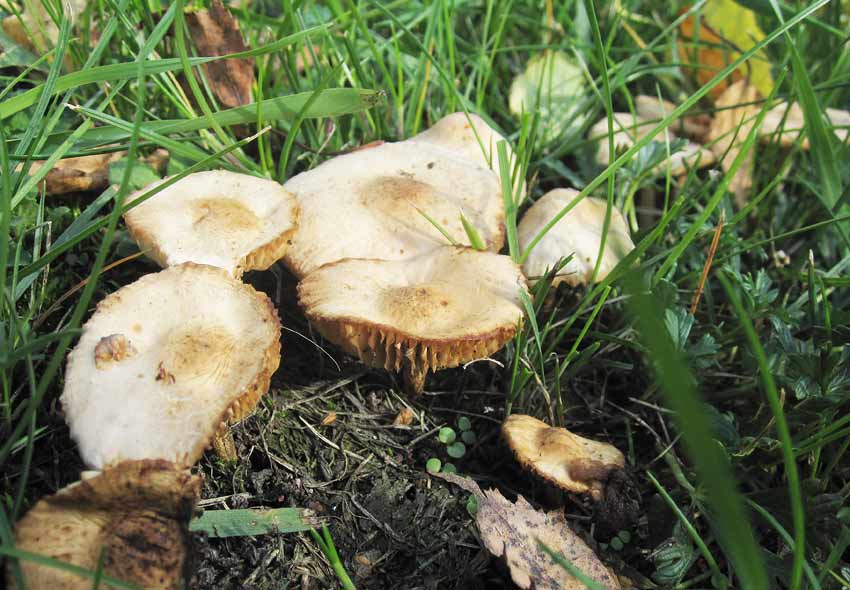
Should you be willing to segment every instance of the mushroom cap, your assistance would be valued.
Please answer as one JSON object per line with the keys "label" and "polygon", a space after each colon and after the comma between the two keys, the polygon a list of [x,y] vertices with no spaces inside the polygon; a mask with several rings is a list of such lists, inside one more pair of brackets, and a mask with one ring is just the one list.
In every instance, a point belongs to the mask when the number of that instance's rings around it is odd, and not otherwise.
{"label": "mushroom cap", "polygon": [[[298,221],[297,200],[277,182],[222,170],[192,173],[129,210],[124,217],[130,233],[143,251],[164,268],[188,261],[220,267],[238,278],[245,270],[264,270],[282,257]],[[129,201],[135,200],[163,180],[131,195]]]}
{"label": "mushroom cap", "polygon": [[440,145],[410,140],[397,143],[388,143],[336,157],[290,179],[284,186],[299,198],[302,219],[283,260],[298,278],[325,264],[347,258],[396,260],[414,257],[446,244],[447,240],[422,213],[427,214],[444,228],[459,244],[470,244],[460,218],[462,213],[477,230],[488,249],[498,252],[504,241],[504,207],[497,177],[494,172]]}
{"label": "mushroom cap", "polygon": [[[652,119],[629,113],[613,113],[614,141],[615,149],[629,149],[638,141],[644,138],[657,125]],[[715,156],[713,152],[694,142],[688,141],[682,149],[672,154],[669,160],[670,173],[674,176],[680,176],[695,166],[701,168],[714,164]],[[592,126],[588,134],[588,138],[598,142],[597,159],[600,164],[608,166],[612,161],[608,141],[608,123],[607,116]],[[666,173],[667,167],[667,162],[663,162],[655,168],[656,174],[662,175]],[[658,135],[655,140],[664,141],[663,135]]]}
{"label": "mushroom cap", "polygon": [[270,299],[215,267],[187,263],[145,276],[105,298],[84,327],[81,338],[69,356],[61,401],[71,433],[86,464],[96,469],[126,459],[165,459],[187,466],[195,463],[218,430],[249,413],[266,390],[280,359],[280,323]]}
{"label": "mushroom cap", "polygon": [[[676,105],[666,100],[650,95],[637,95],[634,99],[636,113],[640,116],[650,120],[661,120],[676,110]],[[677,135],[689,137],[701,142],[707,134],[711,121],[711,116],[706,113],[693,115],[684,115],[670,127]]]}
{"label": "mushroom cap", "polygon": [[598,494],[611,472],[623,468],[625,463],[623,454],[612,445],[584,438],[574,434],[564,428],[552,427],[532,416],[512,414],[503,423],[502,434],[521,465],[557,486],[570,492]]}
{"label": "mushroom cap", "polygon": [[469,361],[486,357],[500,349],[514,334],[523,316],[519,291],[527,287],[521,271],[509,257],[465,248],[448,246],[407,261],[391,261],[351,259],[328,264],[307,275],[298,286],[299,301],[307,317],[323,336],[369,365],[397,371],[409,365],[422,372],[456,366]]}
{"label": "mushroom cap", "polygon": [[[573,253],[573,257],[553,280],[553,286],[564,282],[572,286],[586,283],[590,280],[600,247],[607,202],[601,199],[587,197],[582,200],[552,227],[537,244],[525,260],[523,268],[526,277],[531,281],[543,276],[562,259]],[[554,189],[543,196],[526,211],[518,226],[518,239],[521,250],[525,249],[546,224],[575,199],[579,193],[572,189]],[[627,253],[634,248],[626,222],[619,210],[613,208],[607,237],[597,280],[603,280]]]}
{"label": "mushroom cap", "polygon": [[[15,544],[17,548],[95,571],[103,550],[103,574],[147,588],[177,590],[185,587],[190,536],[187,527],[200,493],[201,479],[163,460],[124,461],[93,476],[70,485],[38,502],[15,526]],[[28,588],[60,590],[90,590],[93,580],[64,570],[21,559],[19,563]],[[15,579],[11,565],[7,565],[7,586],[14,588]],[[102,581],[101,588],[113,588]]]}
{"label": "mushroom cap", "polygon": [[[778,143],[785,147],[793,145],[805,127],[805,116],[799,103],[790,103],[782,101],[766,113],[759,130],[760,137],[767,139],[777,138]],[[834,131],[841,142],[845,143],[850,135],[850,112],[828,108],[825,112],[830,125],[834,127]],[[809,140],[807,136],[802,142],[802,149],[809,149]]]}
{"label": "mushroom cap", "polygon": [[[471,113],[455,112],[442,118],[428,129],[412,137],[410,141],[426,142],[438,145],[459,153],[466,158],[474,161],[486,168],[490,168],[501,178],[497,146],[498,142],[506,138],[488,125],[486,121],[479,116]],[[510,143],[506,143],[506,148],[510,168],[508,172],[512,172],[515,161],[515,156]],[[521,182],[520,200],[525,197],[526,189],[524,179],[518,178],[515,181],[515,189]]]}

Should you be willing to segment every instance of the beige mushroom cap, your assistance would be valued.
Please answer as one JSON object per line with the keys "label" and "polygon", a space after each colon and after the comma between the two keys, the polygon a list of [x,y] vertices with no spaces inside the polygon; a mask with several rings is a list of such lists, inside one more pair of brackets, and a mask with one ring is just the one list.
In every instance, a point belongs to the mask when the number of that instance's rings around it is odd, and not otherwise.
{"label": "beige mushroom cap", "polygon": [[[766,113],[759,130],[760,138],[771,140],[777,138],[779,144],[786,147],[794,144],[805,127],[805,116],[799,103],[780,102]],[[836,135],[843,144],[850,138],[850,112],[836,109],[826,109],[826,116]],[[809,138],[804,138],[802,142],[802,149],[809,149]]]}
{"label": "beige mushroom cap", "polygon": [[[497,143],[505,138],[491,127],[479,116],[471,113],[467,116],[465,112],[457,112],[446,116],[441,119],[428,129],[412,137],[412,141],[433,143],[462,154],[465,158],[475,161],[483,167],[493,169],[501,179],[501,170],[499,164]],[[509,142],[506,148],[510,168],[507,173],[512,173],[515,162],[515,156]],[[520,199],[524,199],[526,190],[524,179],[516,178],[514,186],[522,184]]]}
{"label": "beige mushroom cap", "polygon": [[[552,283],[554,287],[562,281],[572,286],[586,283],[590,280],[599,251],[607,202],[601,199],[587,197],[583,199],[551,228],[530,253],[523,264],[523,271],[530,282],[540,278],[560,260],[572,254],[573,258],[563,267]],[[526,211],[518,226],[518,238],[520,249],[524,251],[534,238],[556,215],[576,198],[579,193],[572,189],[554,189],[543,196]],[[621,213],[615,207],[611,213],[609,229],[596,281],[604,279],[626,254],[634,248],[626,223]]]}
{"label": "beige mushroom cap", "polygon": [[270,299],[218,268],[187,263],[148,275],[104,298],[84,327],[83,334],[68,359],[62,403],[70,430],[87,465],[98,469],[125,459],[165,459],[187,466],[195,463],[218,431],[251,411],[266,390],[280,359],[280,323]]}
{"label": "beige mushroom cap", "polygon": [[344,260],[324,266],[306,276],[298,286],[299,301],[307,317],[323,336],[368,365],[393,371],[406,370],[415,378],[423,378],[428,371],[457,366],[466,362],[486,357],[500,349],[514,334],[523,316],[519,291],[527,289],[521,271],[509,257],[487,252],[448,246],[407,261],[389,261],[354,259]]}
{"label": "beige mushroom cap", "polygon": [[[130,233],[145,253],[164,267],[190,262],[220,267],[238,278],[246,270],[264,270],[282,257],[298,221],[298,207],[295,197],[276,182],[222,170],[190,174],[127,212],[124,217]],[[131,202],[164,180],[131,195]]]}
{"label": "beige mushroom cap", "polygon": [[625,463],[623,454],[612,445],[580,437],[563,428],[551,427],[536,418],[525,415],[513,414],[506,419],[502,427],[502,434],[521,465],[564,490],[579,493],[591,493],[595,498],[600,493],[611,472],[623,468]]}
{"label": "beige mushroom cap", "polygon": [[[636,142],[644,138],[657,125],[652,119],[629,113],[613,113],[614,142],[615,150],[631,148]],[[670,175],[677,176],[687,173],[688,169],[696,166],[700,168],[714,164],[715,156],[713,152],[694,142],[688,141],[684,148],[672,154],[669,160]],[[598,163],[608,166],[615,158],[611,158],[608,139],[608,122],[606,117],[595,124],[587,134],[589,139],[598,142],[597,153]],[[655,168],[655,174],[662,175],[666,173],[668,166],[668,162],[663,162]],[[658,134],[655,141],[664,141],[664,134]]]}
{"label": "beige mushroom cap", "polygon": [[301,208],[301,222],[283,259],[296,276],[301,277],[324,264],[348,258],[396,260],[414,257],[447,244],[447,240],[422,213],[427,214],[448,232],[458,244],[470,245],[461,221],[462,213],[476,229],[489,250],[499,251],[504,241],[504,208],[497,177],[494,172],[440,145],[410,140],[386,144],[336,157],[313,169],[293,177],[284,186],[298,197]]}
{"label": "beige mushroom cap", "polygon": [[[179,469],[166,460],[125,461],[93,476],[64,488],[52,496],[42,499],[15,526],[15,545],[19,549],[95,571],[103,550],[103,573],[107,576],[147,588],[161,590],[183,589],[187,581],[188,523],[200,494],[201,478]],[[93,580],[64,570],[21,559],[19,563],[28,589],[90,590]],[[15,589],[15,577],[11,565],[7,565],[7,586]],[[101,588],[114,587],[102,580]]]}
{"label": "beige mushroom cap", "polygon": [[[666,100],[651,95],[638,95],[634,99],[636,113],[641,117],[656,122],[666,117],[676,110],[676,105]],[[675,121],[669,128],[678,135],[689,137],[701,142],[706,138],[711,121],[711,116],[706,113],[692,115],[686,115]],[[605,131],[607,135],[607,121]]]}

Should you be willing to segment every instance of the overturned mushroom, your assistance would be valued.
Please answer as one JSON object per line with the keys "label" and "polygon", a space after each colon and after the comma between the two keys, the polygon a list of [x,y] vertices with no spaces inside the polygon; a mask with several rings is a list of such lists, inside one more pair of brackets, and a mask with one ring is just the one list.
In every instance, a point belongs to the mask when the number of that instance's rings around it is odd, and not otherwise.
{"label": "overturned mushroom", "polygon": [[434,136],[434,142],[417,138],[397,143],[388,143],[336,157],[289,180],[284,187],[297,196],[302,210],[300,225],[284,258],[285,263],[299,278],[326,263],[348,258],[396,260],[418,256],[448,243],[443,230],[458,244],[471,245],[460,217],[465,217],[474,227],[489,250],[499,251],[504,241],[504,209],[498,176],[483,162],[483,156],[465,140],[452,143]]}
{"label": "overturned mushroom", "polygon": [[[559,260],[572,255],[570,260],[553,280],[552,287],[564,282],[572,286],[585,284],[590,280],[599,253],[607,204],[604,200],[588,197],[583,199],[552,227],[534,247],[523,264],[523,270],[529,281],[535,281],[555,267]],[[578,196],[578,192],[571,189],[554,189],[543,196],[527,210],[518,226],[518,237],[520,249],[524,251],[536,236],[555,216]],[[617,209],[613,208],[602,258],[596,280],[603,280],[627,253],[634,248],[625,220]]]}
{"label": "overturned mushroom", "polygon": [[[616,151],[623,150],[630,148],[638,141],[644,138],[657,124],[649,118],[628,113],[613,113],[613,130],[614,146]],[[711,165],[715,160],[715,156],[711,151],[689,140],[682,149],[671,154],[669,160],[661,163],[654,170],[658,175],[665,174],[669,166],[671,175],[678,176],[685,174],[689,168],[697,167],[701,168]],[[597,123],[589,130],[588,139],[598,142],[597,159],[599,163],[606,166],[616,159],[616,155],[612,158],[608,138],[608,121],[605,117]],[[659,134],[654,140],[664,142],[664,134]]]}
{"label": "overturned mushroom", "polygon": [[523,315],[519,292],[527,287],[519,269],[509,257],[458,247],[445,247],[408,261],[391,261],[351,259],[325,265],[306,276],[298,286],[299,301],[312,325],[326,338],[368,365],[404,372],[408,388],[414,394],[422,391],[427,373],[484,358],[500,349],[514,335]]}
{"label": "overturned mushroom", "polygon": [[[42,499],[17,523],[14,534],[16,548],[94,572],[98,569],[102,554],[102,572],[105,576],[141,587],[159,590],[179,590],[188,584],[189,522],[200,493],[201,479],[164,460],[124,461],[82,481],[69,485],[52,496]],[[92,579],[67,570],[20,559],[20,570],[29,589],[86,590],[92,588]],[[8,588],[17,588],[15,569],[10,562],[6,571]],[[103,579],[100,587],[113,588],[112,584]]]}
{"label": "overturned mushroom", "polygon": [[224,457],[235,458],[227,426],[248,414],[268,388],[272,373],[277,369],[280,358],[280,324],[271,300],[218,268],[188,263],[145,276],[105,298],[85,325],[79,343],[69,355],[64,388],[61,400],[69,427],[85,462],[95,469],[126,459],[166,459],[187,466],[193,464],[213,441]]}
{"label": "overturned mushroom", "polygon": [[603,488],[610,474],[617,470],[623,469],[625,461],[622,453],[610,444],[602,443],[575,435],[564,428],[551,427],[536,418],[525,415],[513,414],[506,419],[502,427],[502,434],[520,464],[562,489],[577,493],[589,493],[595,500],[601,498]]}
{"label": "overturned mushroom", "polygon": [[[189,175],[132,208],[124,217],[130,233],[145,253],[165,268],[188,261],[220,267],[238,278],[246,270],[264,270],[283,256],[298,220],[298,208],[294,196],[276,182],[247,175],[220,170],[194,173]],[[156,185],[152,185],[128,198],[131,203]]]}

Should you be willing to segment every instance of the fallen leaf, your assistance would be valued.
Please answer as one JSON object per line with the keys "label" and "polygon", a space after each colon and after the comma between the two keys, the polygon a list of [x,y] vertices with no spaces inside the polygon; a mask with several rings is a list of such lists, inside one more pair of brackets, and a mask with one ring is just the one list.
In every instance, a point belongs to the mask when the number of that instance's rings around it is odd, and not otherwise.
{"label": "fallen leaf", "polygon": [[328,426],[333,424],[337,419],[337,413],[334,411],[329,411],[324,417],[321,422],[321,426]]}
{"label": "fallen leaf", "polygon": [[[109,183],[109,164],[122,158],[126,152],[113,152],[60,159],[39,184],[39,190],[45,190],[47,195],[58,195],[76,192],[93,191],[105,189]],[[33,161],[29,170],[29,175],[32,176],[44,166],[44,161]],[[20,170],[21,165],[16,169]]]}
{"label": "fallen leaf", "polygon": [[[715,103],[717,110],[709,130],[708,139],[710,149],[720,161],[724,171],[728,171],[740,152],[741,146],[755,123],[755,119],[760,111],[758,103],[762,97],[757,89],[745,79],[734,83],[718,97]],[[746,202],[753,183],[754,155],[752,149],[729,183],[728,190],[733,193],[737,204],[742,207]]]}
{"label": "fallen leaf", "polygon": [[471,479],[448,473],[433,473],[433,477],[438,477],[458,486],[474,495],[478,505],[475,517],[482,541],[489,552],[495,556],[505,558],[513,580],[520,588],[540,590],[584,590],[586,585],[552,560],[540,547],[540,542],[560,554],[587,577],[608,589],[621,589],[620,581],[598,558],[595,554],[569,526],[562,511],[543,512],[536,510],[520,495],[514,504],[506,499],[498,490],[492,489],[484,491]]}
{"label": "fallen leaf", "polygon": [[582,101],[587,92],[587,85],[582,69],[564,52],[547,50],[531,58],[527,64],[524,72],[516,77],[511,86],[509,97],[509,106],[512,113],[516,114],[538,112],[540,117],[540,127],[545,141],[551,141],[570,129],[580,127],[585,118]]}
{"label": "fallen leaf", "polygon": [[[679,56],[700,85],[706,84],[718,73],[763,39],[765,35],[757,23],[756,14],[733,0],[708,0],[703,6],[698,20],[694,14],[687,17],[680,25],[683,41],[679,46]],[[764,51],[759,51],[732,73],[731,78],[723,81],[710,91],[710,96],[717,98],[734,82],[747,78],[765,96],[769,95],[773,87],[770,61]]]}
{"label": "fallen leaf", "polygon": [[[190,34],[200,56],[221,56],[248,50],[241,35],[238,22],[219,0],[213,0],[209,9],[186,13],[186,20]],[[230,108],[252,103],[252,89],[255,82],[253,58],[221,60],[206,64],[203,67],[210,86],[221,106]]]}
{"label": "fallen leaf", "polygon": [[413,422],[414,417],[414,413],[412,409],[408,407],[403,407],[399,412],[392,423],[397,426],[402,425],[404,426],[409,425]]}
{"label": "fallen leaf", "polygon": [[[676,120],[669,128],[678,135],[687,137],[699,143],[705,140],[712,119],[710,115],[704,113],[693,115],[687,115]],[[637,95],[635,99],[635,109],[638,115],[645,118],[656,122],[666,117],[675,110],[676,105],[663,99],[647,95]]]}
{"label": "fallen leaf", "polygon": [[[55,46],[58,39],[59,28],[50,16],[40,0],[33,0],[26,3],[20,18],[14,14],[6,17],[2,20],[2,28],[5,34],[22,47],[39,54]],[[70,9],[68,13],[72,24],[75,22],[86,6],[86,0],[65,0],[62,4],[66,11]],[[19,7],[19,11],[23,9]]]}

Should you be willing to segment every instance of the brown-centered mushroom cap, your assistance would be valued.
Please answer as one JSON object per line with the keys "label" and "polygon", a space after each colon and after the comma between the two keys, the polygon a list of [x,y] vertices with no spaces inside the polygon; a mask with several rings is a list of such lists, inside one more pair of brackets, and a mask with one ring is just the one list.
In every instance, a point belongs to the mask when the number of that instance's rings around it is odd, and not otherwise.
{"label": "brown-centered mushroom cap", "polygon": [[214,435],[251,411],[267,387],[280,359],[280,322],[269,298],[216,267],[185,263],[144,277],[106,297],[85,325],[80,340],[69,356],[61,401],[71,433],[86,464],[97,469],[124,459],[166,459],[187,466],[193,464],[211,442]]}
{"label": "brown-centered mushroom cap", "polygon": [[404,370],[414,391],[421,391],[426,372],[460,365],[469,361],[484,358],[500,349],[514,334],[523,316],[519,291],[526,289],[525,281],[518,267],[509,257],[465,248],[447,246],[407,261],[391,261],[351,259],[328,264],[307,275],[298,286],[300,304],[311,323],[326,338],[369,365],[396,371]]}
{"label": "brown-centered mushroom cap", "polygon": [[[124,217],[130,233],[145,253],[163,267],[189,262],[221,267],[237,278],[247,270],[265,270],[283,256],[297,224],[299,211],[295,197],[274,181],[222,170],[190,174],[129,210]],[[164,180],[151,185],[129,197],[131,203]]]}
{"label": "brown-centered mushroom cap", "polygon": [[[586,197],[577,204],[547,232],[530,253],[523,264],[523,272],[530,281],[535,281],[546,274],[560,260],[572,254],[572,258],[553,280],[553,287],[563,282],[572,286],[586,284],[590,279],[599,253],[607,202],[601,199]],[[555,216],[578,196],[578,192],[572,189],[554,189],[543,196],[526,211],[518,226],[518,238],[520,249],[524,251],[536,236]],[[626,254],[634,248],[627,225],[620,211],[613,207],[601,264],[595,280],[600,281],[606,277]]]}
{"label": "brown-centered mushroom cap", "polygon": [[601,491],[611,472],[624,468],[624,455],[612,445],[580,437],[563,428],[551,427],[542,421],[530,416],[514,414],[506,419],[502,427],[502,434],[520,464],[564,490],[579,493],[589,493],[596,499],[600,498]]}
{"label": "brown-centered mushroom cap", "polygon": [[[95,571],[103,551],[103,574],[145,588],[160,590],[182,590],[188,580],[187,561],[190,538],[187,525],[200,494],[201,479],[163,460],[124,461],[82,481],[73,484],[38,502],[15,526],[15,548]],[[28,589],[90,590],[93,579],[20,558],[19,562]],[[16,588],[12,565],[8,563],[6,575],[9,588]],[[114,587],[102,580],[100,588]]]}
{"label": "brown-centered mushroom cap", "polygon": [[[462,154],[466,158],[476,161],[483,167],[493,169],[501,179],[501,170],[499,162],[497,143],[505,138],[491,127],[479,116],[471,113],[455,112],[442,118],[428,129],[412,137],[411,141],[433,143]],[[506,146],[509,167],[508,175],[512,174],[515,163],[515,156],[509,142]],[[515,189],[521,184],[520,200],[524,199],[526,190],[524,179],[518,177],[514,182]]]}
{"label": "brown-centered mushroom cap", "polygon": [[473,225],[489,251],[500,251],[504,240],[504,207],[498,175],[470,151],[417,137],[397,143],[388,143],[335,157],[288,180],[284,187],[297,196],[301,209],[300,223],[283,260],[298,278],[325,264],[348,258],[395,260],[409,259],[446,245],[449,241],[432,221],[438,225],[458,244],[471,245],[461,220],[462,215]]}

